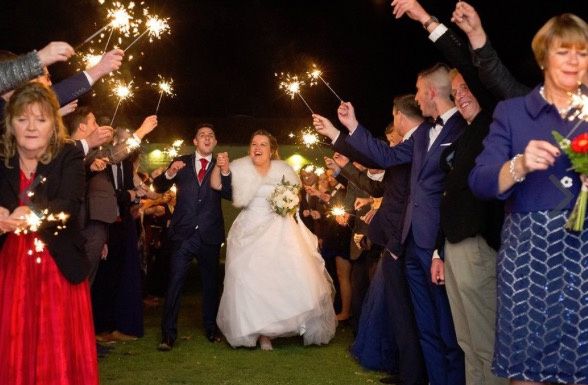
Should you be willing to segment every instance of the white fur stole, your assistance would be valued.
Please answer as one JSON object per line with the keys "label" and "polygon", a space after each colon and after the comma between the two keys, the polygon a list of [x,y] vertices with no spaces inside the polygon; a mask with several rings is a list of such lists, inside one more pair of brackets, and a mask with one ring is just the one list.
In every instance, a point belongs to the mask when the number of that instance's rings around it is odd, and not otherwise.
{"label": "white fur stole", "polygon": [[285,162],[281,160],[272,160],[270,169],[267,175],[263,176],[258,173],[249,156],[246,156],[235,160],[230,163],[233,205],[238,208],[247,206],[258,190],[263,184],[271,184],[276,185],[281,182],[283,176],[287,182],[294,184],[301,184],[299,178],[295,171]]}

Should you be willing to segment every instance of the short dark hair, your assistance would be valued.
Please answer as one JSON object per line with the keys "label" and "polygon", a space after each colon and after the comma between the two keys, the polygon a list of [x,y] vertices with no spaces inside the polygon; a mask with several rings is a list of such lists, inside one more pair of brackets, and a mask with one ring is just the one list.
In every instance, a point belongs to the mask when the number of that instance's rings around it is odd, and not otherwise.
{"label": "short dark hair", "polygon": [[197,125],[194,131],[194,138],[196,137],[200,129],[204,128],[208,128],[212,129],[213,133],[215,130],[215,128],[213,124],[204,122]]}
{"label": "short dark hair", "polygon": [[419,106],[416,101],[414,94],[408,94],[395,97],[393,101],[393,110],[395,109],[401,112],[410,118],[417,119],[423,119],[422,113]]}
{"label": "short dark hair", "polygon": [[72,136],[76,131],[81,123],[86,123],[86,120],[89,114],[92,112],[89,107],[85,106],[81,106],[69,114],[62,118],[67,129],[69,136]]}

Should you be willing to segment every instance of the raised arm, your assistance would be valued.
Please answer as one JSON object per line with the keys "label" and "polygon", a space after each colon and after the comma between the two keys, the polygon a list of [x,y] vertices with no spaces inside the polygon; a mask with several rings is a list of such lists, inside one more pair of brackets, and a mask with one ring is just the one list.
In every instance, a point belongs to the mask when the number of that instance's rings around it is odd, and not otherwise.
{"label": "raised arm", "polygon": [[473,63],[478,69],[478,76],[483,85],[497,98],[501,100],[524,95],[530,92],[530,88],[517,81],[511,73],[501,61],[497,53],[491,45],[483,28],[480,17],[474,8],[464,1],[459,1],[453,14],[452,21],[461,29],[466,33],[473,51]]}

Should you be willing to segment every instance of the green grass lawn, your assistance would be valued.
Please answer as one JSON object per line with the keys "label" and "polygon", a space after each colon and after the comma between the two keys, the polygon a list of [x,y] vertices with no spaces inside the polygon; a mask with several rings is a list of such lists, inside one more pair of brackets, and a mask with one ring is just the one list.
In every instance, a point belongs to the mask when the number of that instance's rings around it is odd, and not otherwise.
{"label": "green grass lawn", "polygon": [[111,353],[99,362],[101,385],[154,384],[335,384],[347,385],[376,383],[385,374],[363,370],[350,356],[348,349],[354,338],[349,327],[338,327],[336,338],[327,346],[318,346],[303,347],[301,338],[286,338],[274,340],[274,351],[267,352],[256,349],[232,349],[226,342],[213,344],[204,337],[199,314],[199,297],[194,291],[183,297],[179,326],[179,339],[171,352],[160,352],[156,350],[160,336],[159,325],[162,306],[145,309],[145,336],[137,341],[115,344]]}

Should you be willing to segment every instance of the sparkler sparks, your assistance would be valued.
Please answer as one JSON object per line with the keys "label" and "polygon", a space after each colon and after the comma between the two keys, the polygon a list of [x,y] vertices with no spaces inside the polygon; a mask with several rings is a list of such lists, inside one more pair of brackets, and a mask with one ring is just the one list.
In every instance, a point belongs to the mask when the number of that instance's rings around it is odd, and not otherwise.
{"label": "sparkler sparks", "polygon": [[166,33],[170,34],[169,18],[161,18],[157,16],[151,16],[147,15],[147,18],[145,22],[146,30],[142,33],[128,46],[124,50],[125,52],[144,36],[149,33],[150,38],[150,42],[152,42],[154,38],[160,39],[162,34]]}
{"label": "sparkler sparks", "polygon": [[[297,96],[301,99],[312,114],[314,113],[310,106],[304,98],[301,93],[301,87],[306,83],[303,81],[298,79],[298,76],[287,73],[280,73],[279,78],[282,79],[279,84],[279,89],[283,90],[283,91],[293,99]],[[277,72],[274,76],[278,76]]]}
{"label": "sparkler sparks", "polygon": [[180,149],[183,143],[183,140],[175,140],[170,147],[166,148],[163,152],[171,159],[175,158],[179,155]]}
{"label": "sparkler sparks", "polygon": [[334,206],[336,207],[332,207],[330,211],[331,215],[336,216],[341,216],[345,215],[346,211],[345,210],[342,206]]}
{"label": "sparkler sparks", "polygon": [[565,138],[567,139],[571,138],[572,135],[583,122],[588,122],[588,95],[580,93],[575,93],[571,95],[570,113],[567,118],[569,121],[573,121],[577,119],[578,121],[566,136]]}
{"label": "sparkler sparks", "polygon": [[55,214],[51,213],[50,214],[46,208],[45,210],[39,213],[32,211],[22,216],[24,223],[22,227],[15,230],[15,234],[26,234],[30,232],[36,232],[44,223],[49,222],[58,222],[57,229],[59,230],[65,228],[65,224],[69,218],[69,215],[63,212],[57,213]]}
{"label": "sparkler sparks", "polygon": [[118,98],[117,106],[116,107],[112,118],[110,124],[111,127],[113,123],[120,105],[122,101],[132,98],[134,94],[132,86],[133,81],[129,82],[128,84],[121,81],[116,81],[113,85],[112,94]]}
{"label": "sparkler sparks", "polygon": [[104,50],[105,52],[115,29],[117,30],[126,37],[130,37],[132,34],[136,34],[138,23],[139,22],[133,21],[132,10],[135,4],[131,2],[126,8],[121,2],[113,2],[113,8],[107,10],[107,18],[109,22],[89,37],[76,47],[76,50],[95,38],[109,28],[111,29],[110,33],[108,37]]}
{"label": "sparkler sparks", "polygon": [[341,103],[343,101],[339,96],[325,80],[322,76],[322,71],[315,65],[317,64],[313,64],[311,70],[307,72],[307,75],[309,79],[309,86],[313,86],[318,84],[318,80],[321,80],[325,85]]}
{"label": "sparkler sparks", "polygon": [[95,66],[99,63],[103,56],[99,54],[95,54],[93,50],[91,48],[88,52],[82,55],[83,69],[88,69]]}
{"label": "sparkler sparks", "polygon": [[167,80],[158,74],[159,82],[157,83],[146,83],[154,85],[158,89],[159,93],[159,97],[155,112],[157,115],[161,102],[162,98],[164,94],[170,97],[175,97],[173,86],[173,79]]}

